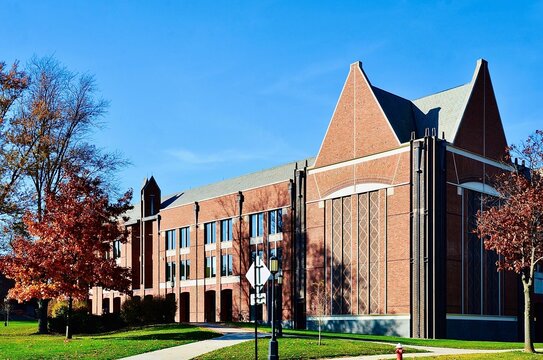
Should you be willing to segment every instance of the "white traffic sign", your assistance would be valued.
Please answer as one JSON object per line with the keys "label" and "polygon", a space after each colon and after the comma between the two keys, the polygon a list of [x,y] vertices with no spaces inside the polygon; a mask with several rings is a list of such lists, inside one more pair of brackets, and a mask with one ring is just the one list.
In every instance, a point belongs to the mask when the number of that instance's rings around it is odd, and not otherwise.
{"label": "white traffic sign", "polygon": [[[266,304],[266,293],[257,293],[257,294],[251,294],[250,297],[250,303],[251,305],[255,305],[255,301],[257,305],[264,304]],[[256,295],[256,302],[255,299],[255,295]]]}
{"label": "white traffic sign", "polygon": [[[252,263],[249,269],[246,274],[246,277],[250,283],[254,289],[256,284],[260,289],[266,282],[269,278],[271,274],[269,270],[266,266],[264,262],[261,258],[257,256],[256,261]],[[254,270],[256,265],[256,271]],[[255,272],[256,274],[256,280],[255,277]]]}

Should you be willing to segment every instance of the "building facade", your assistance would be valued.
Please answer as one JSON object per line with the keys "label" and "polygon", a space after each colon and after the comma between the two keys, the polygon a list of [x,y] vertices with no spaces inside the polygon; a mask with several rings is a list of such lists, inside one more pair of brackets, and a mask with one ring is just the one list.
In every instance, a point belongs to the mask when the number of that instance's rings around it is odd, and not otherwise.
{"label": "building facade", "polygon": [[[521,335],[519,284],[514,274],[496,272],[496,254],[485,250],[473,232],[475,215],[482,207],[484,198],[497,195],[487,180],[495,173],[510,169],[503,161],[507,144],[486,61],[478,60],[471,82],[415,100],[408,100],[372,85],[359,62],[352,64],[318,154],[312,158],[163,197],[154,177],[144,181],[139,200],[125,225],[130,233],[129,243],[114,247],[119,264],[133,269],[133,296],[174,296],[178,305],[176,321],[247,321],[255,316],[249,301],[251,289],[245,275],[256,253],[267,261],[271,255],[279,256],[284,280],[280,288],[281,318],[285,324],[299,328],[315,328],[318,316],[323,317],[328,330],[436,338],[462,338],[515,339]],[[124,295],[93,288],[91,300],[93,313],[119,311]],[[324,283],[325,314],[318,313],[316,287]],[[255,311],[263,321],[269,320],[269,307],[263,306]]]}

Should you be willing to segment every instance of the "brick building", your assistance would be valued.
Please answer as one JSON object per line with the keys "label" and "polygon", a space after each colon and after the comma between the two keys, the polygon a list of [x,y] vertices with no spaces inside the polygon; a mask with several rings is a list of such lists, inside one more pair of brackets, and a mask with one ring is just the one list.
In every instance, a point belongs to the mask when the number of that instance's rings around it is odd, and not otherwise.
{"label": "brick building", "polygon": [[[119,263],[132,268],[134,296],[175,296],[178,302],[177,321],[248,320],[252,315],[249,303],[249,285],[244,276],[256,251],[267,260],[272,253],[280,257],[284,281],[281,291],[282,321],[292,326],[314,328],[315,322],[313,284],[324,280],[327,302],[326,327],[331,330],[423,337],[514,339],[520,335],[519,283],[513,274],[495,272],[496,255],[483,249],[481,242],[473,233],[475,212],[482,207],[481,198],[495,195],[495,190],[486,183],[489,176],[508,167],[502,162],[506,141],[486,61],[478,60],[471,82],[415,100],[407,100],[372,85],[359,62],[352,64],[320,149],[316,157],[163,197],[154,178],[146,179],[141,189],[141,196],[125,225],[130,232],[130,242],[115,249]],[[93,312],[119,311],[123,295],[94,288],[91,297]],[[265,322],[270,316],[264,306],[259,313]]]}

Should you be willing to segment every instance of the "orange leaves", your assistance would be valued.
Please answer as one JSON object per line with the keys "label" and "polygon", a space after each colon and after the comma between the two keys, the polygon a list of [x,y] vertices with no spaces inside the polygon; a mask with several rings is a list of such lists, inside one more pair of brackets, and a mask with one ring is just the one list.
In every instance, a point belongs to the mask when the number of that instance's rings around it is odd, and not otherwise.
{"label": "orange leaves", "polygon": [[114,259],[103,259],[104,251],[110,251],[112,242],[117,241],[126,242],[126,233],[117,221],[130,207],[131,191],[111,205],[99,178],[90,178],[87,173],[66,169],[66,182],[59,184],[56,194],[48,194],[45,201],[46,205],[41,221],[36,214],[27,213],[24,220],[29,232],[36,240],[18,238],[13,244],[13,254],[0,258],[0,270],[16,281],[16,287],[9,293],[12,297],[22,301],[32,298],[44,299],[70,296],[75,299],[85,299],[91,286],[99,286],[128,293],[130,286],[130,271],[117,265]]}
{"label": "orange leaves", "polygon": [[[499,265],[499,270],[512,270],[518,273],[531,270],[537,261],[543,257],[543,178],[539,167],[525,167],[519,166],[515,171],[498,175],[494,180],[495,186],[501,197],[501,206],[491,207],[478,214],[477,234],[484,239],[485,249],[494,250],[502,256]],[[519,147],[511,147],[527,164],[538,165],[543,158],[543,133],[538,131]]]}

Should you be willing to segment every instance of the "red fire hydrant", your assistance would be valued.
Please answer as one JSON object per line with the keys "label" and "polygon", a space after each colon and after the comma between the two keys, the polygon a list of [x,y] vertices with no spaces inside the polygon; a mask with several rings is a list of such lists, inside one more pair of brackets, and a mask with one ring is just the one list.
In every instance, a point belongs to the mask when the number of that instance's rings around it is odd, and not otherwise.
{"label": "red fire hydrant", "polygon": [[396,359],[398,360],[402,360],[403,358],[403,348],[401,344],[399,342],[396,346],[396,350],[395,352],[397,356]]}

